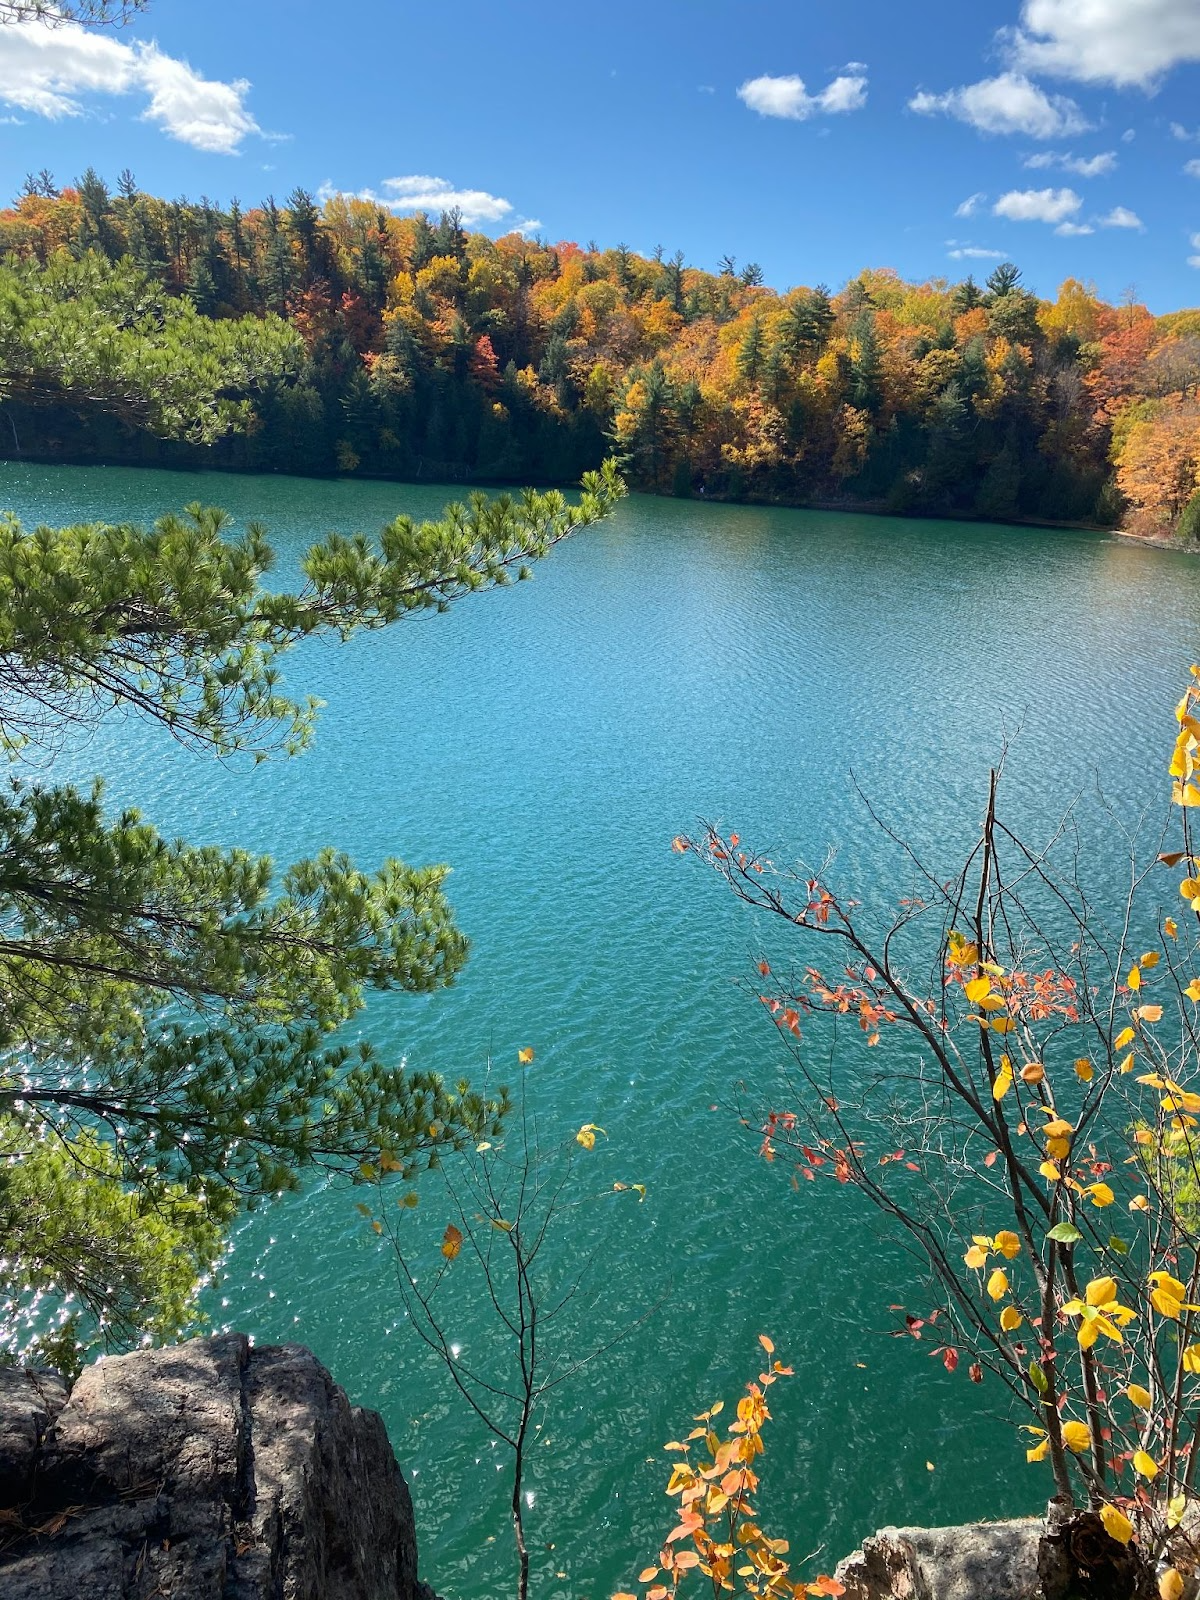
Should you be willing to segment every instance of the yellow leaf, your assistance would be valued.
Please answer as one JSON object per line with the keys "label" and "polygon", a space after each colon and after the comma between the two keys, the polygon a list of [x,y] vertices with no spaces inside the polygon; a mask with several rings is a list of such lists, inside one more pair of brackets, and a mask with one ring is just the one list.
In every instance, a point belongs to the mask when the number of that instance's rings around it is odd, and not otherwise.
{"label": "yellow leaf", "polygon": [[1133,1526],[1129,1519],[1113,1505],[1105,1504],[1100,1511],[1101,1521],[1108,1535],[1120,1544],[1129,1544],[1133,1534]]}
{"label": "yellow leaf", "polygon": [[1181,1299],[1160,1288],[1156,1287],[1151,1292],[1151,1302],[1154,1307],[1161,1315],[1169,1320],[1179,1320],[1182,1308]]}
{"label": "yellow leaf", "polygon": [[1189,1374],[1200,1374],[1200,1345],[1194,1344],[1184,1350],[1182,1357],[1183,1366]]}
{"label": "yellow leaf", "polygon": [[1134,1405],[1143,1410],[1151,1410],[1153,1402],[1150,1392],[1142,1386],[1135,1384],[1129,1384],[1126,1390],[1127,1395]]}
{"label": "yellow leaf", "polygon": [[1061,1176],[1059,1167],[1052,1161],[1047,1160],[1041,1163],[1039,1170],[1040,1174],[1049,1181],[1058,1181]]}
{"label": "yellow leaf", "polygon": [[1135,1030],[1131,1027],[1127,1027],[1114,1039],[1114,1048],[1117,1050],[1122,1050],[1135,1039],[1136,1035]]}
{"label": "yellow leaf", "polygon": [[524,1048],[518,1050],[518,1060],[520,1065],[527,1065],[533,1062],[535,1056],[535,1052],[533,1048]]}
{"label": "yellow leaf", "polygon": [[597,1134],[601,1134],[607,1137],[605,1130],[594,1124],[584,1124],[575,1135],[576,1142],[585,1149],[590,1151],[595,1148]]}
{"label": "yellow leaf", "polygon": [[992,1091],[993,1099],[998,1102],[1002,1100],[1012,1086],[1013,1080],[1012,1067],[1007,1057],[1002,1057],[1001,1066],[994,1081]]}
{"label": "yellow leaf", "polygon": [[1043,1460],[1049,1454],[1050,1446],[1048,1437],[1039,1444],[1028,1449],[1026,1453],[1027,1462],[1033,1463]]}
{"label": "yellow leaf", "polygon": [[1188,998],[1194,1002],[1200,1001],[1200,979],[1193,979],[1185,989],[1184,993]]}
{"label": "yellow leaf", "polygon": [[1161,1020],[1163,1009],[1161,1005],[1146,1005],[1138,1008],[1137,1015],[1140,1020],[1147,1023],[1155,1023]]}
{"label": "yellow leaf", "polygon": [[1140,964],[1143,971],[1151,969],[1159,963],[1160,957],[1157,951],[1146,952],[1141,958]]}
{"label": "yellow leaf", "polygon": [[1164,921],[1164,930],[1168,937],[1174,940],[1178,937],[1178,926],[1175,920],[1168,916]]}
{"label": "yellow leaf", "polygon": [[1176,1568],[1172,1567],[1162,1572],[1158,1579],[1158,1591],[1160,1600],[1182,1600],[1185,1590],[1185,1584],[1182,1576]]}
{"label": "yellow leaf", "polygon": [[1068,1449],[1077,1454],[1081,1454],[1089,1450],[1091,1441],[1089,1429],[1086,1423],[1072,1420],[1064,1422],[1062,1428],[1063,1440]]}
{"label": "yellow leaf", "polygon": [[969,981],[965,986],[964,991],[967,999],[970,1003],[975,1004],[990,994],[991,990],[991,980],[987,977],[982,977]]}
{"label": "yellow leaf", "polygon": [[1127,984],[1131,991],[1136,992],[1140,990],[1141,984],[1141,973],[1138,966],[1134,965],[1130,970],[1127,979]]}
{"label": "yellow leaf", "polygon": [[1107,1276],[1091,1280],[1087,1286],[1085,1293],[1086,1305],[1094,1307],[1103,1306],[1115,1301],[1118,1289],[1116,1280]]}
{"label": "yellow leaf", "polygon": [[1141,1476],[1151,1481],[1157,1476],[1159,1469],[1158,1465],[1148,1453],[1140,1449],[1134,1453],[1132,1460],[1135,1471]]}
{"label": "yellow leaf", "polygon": [[1003,1331],[1007,1333],[1014,1332],[1022,1325],[1023,1319],[1021,1314],[1014,1306],[1006,1306],[1001,1313],[1000,1320],[1000,1325]]}
{"label": "yellow leaf", "polygon": [[1094,1076],[1094,1066],[1088,1058],[1079,1058],[1074,1064],[1076,1074],[1082,1083],[1090,1083]]}
{"label": "yellow leaf", "polygon": [[987,1251],[976,1245],[970,1248],[964,1257],[965,1264],[972,1270],[979,1270],[986,1264],[987,1256]]}
{"label": "yellow leaf", "polygon": [[445,1230],[441,1246],[441,1252],[448,1261],[456,1258],[462,1250],[463,1236],[459,1228],[450,1223]]}
{"label": "yellow leaf", "polygon": [[1131,1199],[1128,1205],[1129,1210],[1135,1212],[1142,1212],[1150,1210],[1150,1203],[1147,1195],[1141,1194]]}
{"label": "yellow leaf", "polygon": [[1091,1185],[1084,1191],[1088,1196],[1095,1207],[1102,1208],[1112,1204],[1115,1198],[1114,1192],[1107,1184],[1097,1182]]}
{"label": "yellow leaf", "polygon": [[1006,1034],[1014,1031],[1016,1025],[1013,1019],[1009,1017],[996,1017],[991,1020],[990,1025],[991,1031],[1002,1034]]}
{"label": "yellow leaf", "polygon": [[1002,1269],[997,1268],[991,1274],[987,1283],[987,1292],[994,1301],[999,1301],[1009,1290],[1009,1281],[1007,1275]]}
{"label": "yellow leaf", "polygon": [[993,1247],[1007,1259],[1012,1260],[1020,1253],[1021,1243],[1017,1234],[1010,1231],[1002,1231],[995,1236]]}
{"label": "yellow leaf", "polygon": [[1130,1051],[1122,1060],[1119,1065],[1119,1071],[1123,1074],[1127,1074],[1133,1070],[1135,1059],[1134,1053]]}
{"label": "yellow leaf", "polygon": [[1180,894],[1186,899],[1194,902],[1200,895],[1200,878],[1191,877],[1184,880],[1180,883]]}

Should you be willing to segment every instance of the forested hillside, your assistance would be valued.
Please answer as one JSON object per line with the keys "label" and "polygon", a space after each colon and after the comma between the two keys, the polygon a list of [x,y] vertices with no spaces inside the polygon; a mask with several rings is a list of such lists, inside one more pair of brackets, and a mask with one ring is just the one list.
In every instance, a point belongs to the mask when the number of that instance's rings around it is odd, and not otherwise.
{"label": "forested hillside", "polygon": [[45,267],[62,273],[64,257],[127,258],[145,279],[145,301],[187,295],[204,318],[285,317],[303,345],[271,375],[235,392],[255,412],[248,433],[186,443],[157,438],[150,420],[100,414],[83,391],[6,393],[5,448],[33,457],[452,480],[568,482],[615,445],[627,454],[631,483],[647,491],[769,501],[873,503],[894,512],[1127,523],[1141,532],[1200,534],[1200,310],[1154,318],[1132,295],[1116,307],[1069,279],[1051,302],[1029,292],[1015,266],[999,265],[986,281],[906,283],[890,270],[866,270],[835,294],[821,285],[775,292],[729,258],[712,274],[665,255],[465,232],[458,216],[400,218],[348,196],[317,203],[303,191],[249,210],[146,196],[125,173],[115,193],[93,171],[61,191],[44,172],[0,218],[0,251],[10,262],[0,306],[0,334],[9,345]]}

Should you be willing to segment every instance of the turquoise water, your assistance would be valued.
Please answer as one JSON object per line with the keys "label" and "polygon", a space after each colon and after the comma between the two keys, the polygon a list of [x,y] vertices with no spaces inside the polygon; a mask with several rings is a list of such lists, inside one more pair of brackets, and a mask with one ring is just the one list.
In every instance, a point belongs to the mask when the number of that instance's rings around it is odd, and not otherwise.
{"label": "turquoise water", "polygon": [[[737,983],[759,950],[757,929],[711,874],[669,850],[672,836],[710,817],[784,856],[840,845],[839,874],[898,896],[908,889],[850,787],[850,770],[893,825],[947,866],[980,816],[988,767],[1012,732],[1007,813],[1034,833],[1099,776],[1107,799],[1123,814],[1161,796],[1173,705],[1195,648],[1200,564],[1094,535],[637,499],[543,563],[534,581],[342,646],[307,645],[290,666],[291,683],[326,700],[315,748],[296,762],[231,768],[180,751],[157,731],[122,720],[58,763],[64,776],[105,772],[114,801],[136,801],[165,830],[291,857],[333,841],[370,866],[387,854],[454,864],[449,891],[474,950],[460,985],[438,997],[371,1002],[371,1033],[419,1067],[513,1081],[518,1047],[536,1048],[526,1090],[547,1140],[594,1121],[608,1132],[575,1175],[600,1190],[617,1180],[646,1183],[646,1204],[569,1212],[553,1245],[563,1259],[595,1258],[598,1300],[579,1306],[578,1346],[625,1326],[627,1338],[560,1392],[532,1457],[529,1526],[538,1596],[596,1600],[632,1582],[668,1529],[663,1444],[718,1395],[734,1396],[756,1368],[755,1335],[768,1331],[798,1375],[777,1389],[762,1500],[766,1522],[828,1568],[870,1528],[891,1521],[939,1521],[1033,1509],[1049,1490],[997,1419],[1002,1401],[887,1333],[889,1304],[915,1297],[903,1262],[849,1192],[805,1184],[794,1194],[783,1165],[766,1166],[731,1108],[740,1082],[766,1096],[784,1068],[779,1040]],[[417,1502],[424,1572],[450,1600],[474,1600],[514,1590],[500,1458],[405,1327],[388,1260],[344,1189],[320,1187],[254,1217],[241,1229],[211,1314],[264,1340],[300,1338],[315,1349],[355,1400],[382,1409]],[[30,522],[149,517],[197,498],[267,522],[287,574],[302,548],[331,528],[372,530],[401,509],[429,515],[453,494],[440,488],[10,465],[0,468],[0,501]],[[440,1232],[450,1215],[434,1178],[407,1226]],[[465,1303],[456,1336],[470,1352],[496,1335]],[[1098,831],[1093,844],[1102,862],[1121,849]]]}

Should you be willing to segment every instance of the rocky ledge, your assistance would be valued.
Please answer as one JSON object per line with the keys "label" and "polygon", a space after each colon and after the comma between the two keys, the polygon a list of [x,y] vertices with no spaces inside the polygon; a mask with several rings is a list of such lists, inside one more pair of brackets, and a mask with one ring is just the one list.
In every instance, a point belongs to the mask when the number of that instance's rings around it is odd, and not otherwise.
{"label": "rocky ledge", "polygon": [[418,1579],[412,1504],[380,1416],[351,1404],[309,1350],[297,1345],[255,1347],[236,1334],[105,1360],[85,1370],[71,1390],[55,1375],[0,1368],[0,1592],[6,1600],[434,1600]]}
{"label": "rocky ledge", "polygon": [[1039,1594],[1038,1549],[1044,1526],[1040,1521],[1022,1520],[937,1529],[885,1528],[866,1540],[861,1548],[838,1564],[835,1575],[845,1587],[845,1600],[1030,1600]]}

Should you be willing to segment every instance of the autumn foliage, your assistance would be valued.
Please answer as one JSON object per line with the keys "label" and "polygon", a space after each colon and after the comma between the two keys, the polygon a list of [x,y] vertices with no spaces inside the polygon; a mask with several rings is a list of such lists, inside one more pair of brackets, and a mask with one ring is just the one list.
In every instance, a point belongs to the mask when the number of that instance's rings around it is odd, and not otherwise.
{"label": "autumn foliage", "polygon": [[[1190,821],[1200,802],[1200,667],[1177,708],[1179,732],[1170,767],[1179,846],[1132,864],[1129,891],[1111,932],[1068,862],[1024,844],[997,813],[995,774],[978,842],[950,881],[916,861],[927,892],[903,902],[885,926],[819,875],[781,868],[714,828],[675,847],[702,856],[746,903],[787,923],[791,937],[835,954],[836,970],[805,960],[779,978],[770,959],[759,962],[754,991],[793,1055],[792,1103],[759,1114],[761,1155],[788,1164],[795,1188],[826,1178],[866,1199],[918,1248],[933,1309],[920,1316],[895,1306],[901,1336],[934,1332],[943,1366],[987,1390],[989,1410],[1007,1398],[1028,1464],[1050,1467],[1057,1519],[1095,1533],[1103,1559],[1154,1571],[1176,1597],[1200,1560],[1186,1526],[1200,1452],[1200,853]],[[1157,909],[1167,884],[1183,908],[1172,916]]]}
{"label": "autumn foliage", "polygon": [[[1138,304],[1112,306],[1072,278],[1049,300],[1029,292],[1007,264],[980,286],[972,280],[907,283],[891,270],[866,270],[835,293],[820,285],[772,291],[754,266],[705,272],[674,256],[466,231],[458,215],[398,217],[355,197],[335,196],[319,205],[304,191],[245,211],[147,196],[126,173],[116,196],[92,171],[62,191],[44,174],[0,218],[0,251],[43,263],[60,251],[125,256],[211,317],[278,312],[302,334],[304,370],[256,401],[257,426],[203,456],[206,465],[437,478],[574,480],[615,445],[626,454],[634,486],[657,492],[793,502],[871,503],[893,511],[1115,522],[1127,506],[1138,530],[1170,532],[1196,496],[1194,403],[1200,368],[1200,313],[1154,318]],[[148,442],[61,406],[36,418],[17,408],[15,427],[44,454],[200,464],[196,450]]]}
{"label": "autumn foliage", "polygon": [[[766,1392],[782,1377],[791,1376],[794,1370],[774,1358],[775,1346],[766,1335],[758,1336],[767,1360],[764,1368],[747,1387],[725,1432],[718,1420],[726,1408],[720,1399],[693,1419],[696,1425],[682,1439],[669,1442],[663,1448],[677,1457],[664,1493],[679,1502],[675,1523],[666,1536],[656,1561],[638,1574],[644,1600],[671,1600],[706,1588],[715,1596],[729,1593],[794,1600],[809,1596],[841,1596],[846,1587],[825,1573],[809,1580],[793,1574],[788,1540],[769,1536],[761,1527],[755,1507],[760,1485],[754,1464],[764,1452],[763,1429],[771,1418]],[[638,1594],[621,1592],[611,1600],[638,1600]]]}

